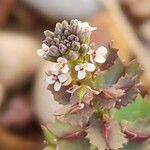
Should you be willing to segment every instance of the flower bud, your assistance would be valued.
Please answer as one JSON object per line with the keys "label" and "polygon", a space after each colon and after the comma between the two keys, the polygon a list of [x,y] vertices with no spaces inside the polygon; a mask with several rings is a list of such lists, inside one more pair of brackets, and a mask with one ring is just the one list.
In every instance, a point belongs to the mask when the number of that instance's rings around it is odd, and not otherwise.
{"label": "flower bud", "polygon": [[75,60],[79,57],[79,53],[75,51],[71,50],[67,56],[67,58],[71,60]]}
{"label": "flower bud", "polygon": [[73,50],[78,51],[80,48],[80,43],[78,42],[74,41],[73,40],[72,45]]}
{"label": "flower bud", "polygon": [[49,55],[52,56],[57,57],[62,55],[59,53],[58,47],[57,47],[53,45],[49,48]]}
{"label": "flower bud", "polygon": [[45,32],[44,30],[44,35],[47,37],[53,38],[54,37],[54,33],[48,30],[46,30]]}
{"label": "flower bud", "polygon": [[59,50],[61,54],[64,54],[66,52],[67,48],[64,44],[60,43],[59,46]]}
{"label": "flower bud", "polygon": [[80,52],[84,55],[86,55],[89,50],[90,50],[90,46],[86,44],[82,44],[80,50]]}

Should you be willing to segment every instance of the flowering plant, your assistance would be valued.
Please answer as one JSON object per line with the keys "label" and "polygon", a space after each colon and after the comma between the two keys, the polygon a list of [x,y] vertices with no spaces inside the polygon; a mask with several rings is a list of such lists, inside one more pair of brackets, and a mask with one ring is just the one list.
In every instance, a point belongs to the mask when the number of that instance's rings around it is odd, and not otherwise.
{"label": "flowering plant", "polygon": [[[47,149],[51,150],[115,150],[122,149],[126,150],[126,146],[130,143],[130,134],[127,129],[128,125],[121,125],[118,120],[117,117],[121,110],[126,107],[128,111],[128,104],[133,102],[139,92],[139,78],[142,72],[135,59],[128,64],[123,64],[117,55],[118,49],[114,48],[110,42],[107,46],[101,46],[97,48],[91,45],[90,40],[91,33],[96,29],[90,26],[87,22],[83,23],[77,20],[71,20],[70,23],[64,21],[61,23],[57,23],[54,32],[48,30],[44,32],[46,37],[42,44],[42,48],[37,51],[40,56],[46,60],[51,61],[52,64],[46,74],[47,75],[46,80],[48,84],[48,88],[52,93],[56,101],[64,106],[55,116],[56,119],[46,124],[43,128],[47,142]],[[136,132],[132,131],[132,135]],[[130,125],[132,129],[134,127]]]}

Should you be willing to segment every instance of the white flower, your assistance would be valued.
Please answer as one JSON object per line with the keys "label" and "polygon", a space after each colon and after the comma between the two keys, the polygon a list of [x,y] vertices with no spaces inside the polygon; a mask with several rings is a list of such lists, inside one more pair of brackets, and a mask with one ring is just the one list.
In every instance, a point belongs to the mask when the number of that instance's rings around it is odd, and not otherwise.
{"label": "white flower", "polygon": [[48,76],[47,75],[46,80],[50,85],[54,84],[54,89],[55,91],[59,91],[62,85],[66,84],[65,83],[68,79],[68,74],[59,74],[59,72],[57,71],[53,71],[55,72],[51,72],[50,76]]}
{"label": "white flower", "polygon": [[95,65],[91,63],[83,63],[85,64],[80,64],[75,66],[75,70],[79,73],[78,74],[77,76],[79,80],[80,78],[80,80],[85,78],[86,76],[86,72],[88,71],[89,72],[93,72],[95,69]]}
{"label": "white flower", "polygon": [[53,63],[51,67],[51,70],[54,71],[61,71],[62,73],[66,73],[70,70],[69,69],[67,62],[68,62],[67,59],[60,57],[57,59],[57,63]]}
{"label": "white flower", "polygon": [[93,50],[89,51],[90,57],[91,62],[104,63],[106,60],[105,55],[106,57],[107,52],[107,48],[106,48],[103,46],[99,47],[97,50]]}
{"label": "white flower", "polygon": [[44,42],[42,45],[42,49],[38,49],[37,52],[38,55],[42,57],[43,57],[48,53],[49,49],[49,48]]}

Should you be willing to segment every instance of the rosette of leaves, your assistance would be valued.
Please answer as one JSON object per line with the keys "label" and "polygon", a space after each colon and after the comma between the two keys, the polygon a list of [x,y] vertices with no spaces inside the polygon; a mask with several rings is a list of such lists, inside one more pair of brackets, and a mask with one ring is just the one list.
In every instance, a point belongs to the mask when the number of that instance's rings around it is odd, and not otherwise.
{"label": "rosette of leaves", "polygon": [[66,21],[56,24],[55,32],[48,31],[44,31],[46,38],[43,42],[42,49],[38,50],[38,54],[43,58],[52,62],[49,69],[46,72],[46,80],[48,83],[48,90],[50,90],[55,100],[60,104],[65,106],[60,111],[55,113],[56,119],[47,123],[45,127],[43,127],[47,142],[47,149],[66,150],[113,150],[117,150],[122,148],[127,143],[128,139],[125,133],[117,120],[113,119],[111,110],[114,109],[120,110],[127,106],[134,101],[139,91],[139,79],[142,71],[135,59],[128,64],[124,64],[119,58],[117,53],[118,49],[114,48],[110,42],[105,46],[101,46],[97,48],[93,48],[91,45],[90,36],[92,32],[95,28],[90,27],[89,23],[83,23],[77,20],[71,20],[70,23]]}

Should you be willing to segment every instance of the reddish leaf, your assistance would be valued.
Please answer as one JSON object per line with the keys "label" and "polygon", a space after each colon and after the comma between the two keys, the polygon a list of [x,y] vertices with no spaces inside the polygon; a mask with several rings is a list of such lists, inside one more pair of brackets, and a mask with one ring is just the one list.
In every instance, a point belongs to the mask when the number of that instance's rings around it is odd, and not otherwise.
{"label": "reddish leaf", "polygon": [[102,64],[100,68],[101,68],[102,72],[104,70],[106,70],[113,66],[115,61],[118,57],[118,53],[117,55],[118,49],[111,47],[110,43],[109,45],[109,48],[108,49],[110,50],[106,60],[105,63]]}
{"label": "reddish leaf", "polygon": [[54,90],[53,85],[49,85],[48,87],[48,91],[49,89],[52,93],[54,97],[54,101],[55,100],[59,103],[65,105],[67,105],[68,104],[70,100],[71,94],[66,91],[71,87],[69,86],[62,86],[60,90],[58,92]]}
{"label": "reddish leaf", "polygon": [[95,119],[93,120],[92,120],[91,124],[87,130],[87,137],[90,141],[91,144],[94,145],[98,147],[98,150],[113,149],[118,149],[123,147],[123,144],[127,143],[127,139],[125,138],[123,133],[121,131],[119,124],[116,123],[111,121],[108,122],[100,120]]}

